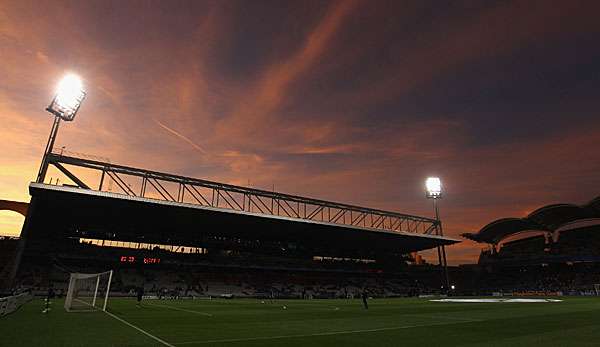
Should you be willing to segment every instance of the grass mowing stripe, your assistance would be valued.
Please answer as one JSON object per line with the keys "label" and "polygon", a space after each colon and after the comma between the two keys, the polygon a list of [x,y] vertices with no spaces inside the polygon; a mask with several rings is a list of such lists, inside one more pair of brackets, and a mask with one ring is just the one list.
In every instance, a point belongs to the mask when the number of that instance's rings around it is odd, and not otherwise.
{"label": "grass mowing stripe", "polygon": [[276,336],[256,337],[229,339],[206,340],[202,341],[190,341],[175,343],[175,345],[200,344],[218,343],[237,342],[280,339],[305,337],[326,336],[330,336],[348,334],[354,334],[374,332],[396,330],[424,327],[457,324],[475,322],[481,322],[481,320],[464,320],[466,321],[425,324],[411,325],[370,329],[356,330],[338,331],[330,332],[307,334],[281,335]]}
{"label": "grass mowing stripe", "polygon": [[[600,304],[599,297],[576,298],[566,297],[561,305],[513,304],[434,303],[421,299],[412,298],[374,300],[368,311],[363,309],[359,301],[313,300],[304,305],[299,301],[284,301],[275,306],[261,305],[260,300],[234,299],[227,301],[212,300],[146,301],[158,305],[165,304],[184,309],[215,314],[211,317],[150,306],[138,309],[135,298],[110,298],[110,312],[177,347],[207,346],[279,346],[300,347],[309,345],[317,347],[341,344],[347,347],[390,347],[399,345],[398,341],[421,346],[482,346],[511,347],[516,345],[538,347],[579,345],[596,346],[600,340],[600,331],[597,327]],[[44,301],[37,299],[10,315],[0,318],[0,345],[25,347],[42,346],[54,347],[75,346],[103,347],[108,346],[167,346],[121,322],[100,312],[79,315],[68,313],[60,309],[65,299],[57,299],[52,304],[53,310],[45,314],[39,313],[44,307]],[[367,329],[368,331],[343,334],[339,332]],[[331,306],[340,307],[340,311],[326,310]],[[281,310],[281,304],[286,304],[287,310]],[[222,339],[235,341],[218,343]],[[404,327],[413,325],[424,326],[412,328]],[[284,335],[301,335],[294,338]],[[439,323],[457,323],[443,325]]]}
{"label": "grass mowing stripe", "polygon": [[175,346],[159,338],[140,328],[134,325],[115,315],[107,311],[102,311],[104,312],[111,317],[133,328],[147,336],[162,344],[166,346],[172,347],[176,347]]}
{"label": "grass mowing stripe", "polygon": [[161,307],[176,310],[184,312],[192,313],[206,316],[211,317],[214,315],[207,313],[193,310],[189,310],[177,307],[164,304],[158,305],[157,304],[145,303],[150,306]]}

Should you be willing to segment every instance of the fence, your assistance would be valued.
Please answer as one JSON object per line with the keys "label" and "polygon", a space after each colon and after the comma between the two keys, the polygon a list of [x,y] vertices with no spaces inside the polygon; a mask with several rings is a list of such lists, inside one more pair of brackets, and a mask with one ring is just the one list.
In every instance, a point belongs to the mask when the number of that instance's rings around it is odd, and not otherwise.
{"label": "fence", "polygon": [[7,315],[15,311],[34,297],[32,295],[30,291],[19,294],[0,298],[0,317]]}

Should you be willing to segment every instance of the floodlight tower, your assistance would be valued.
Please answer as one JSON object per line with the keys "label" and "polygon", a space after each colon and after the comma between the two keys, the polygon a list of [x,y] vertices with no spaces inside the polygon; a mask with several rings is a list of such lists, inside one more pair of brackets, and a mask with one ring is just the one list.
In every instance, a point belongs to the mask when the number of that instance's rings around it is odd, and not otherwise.
{"label": "floodlight tower", "polygon": [[[442,197],[442,186],[440,178],[436,177],[428,177],[425,183],[426,189],[426,197],[433,200],[434,211],[435,213],[435,218],[438,224],[436,229],[439,236],[443,236],[443,232],[442,225],[439,215],[439,210],[437,201]],[[444,288],[447,292],[450,288],[449,283],[449,279],[447,265],[446,254],[444,245],[437,247],[439,263],[442,268],[443,274],[443,278]]]}
{"label": "floodlight tower", "polygon": [[81,79],[76,75],[72,74],[68,74],[59,82],[55,97],[45,111],[47,111],[55,116],[54,122],[51,131],[46,147],[40,169],[37,176],[36,182],[40,183],[44,182],[48,166],[48,156],[52,151],[61,119],[65,121],[72,121],[80,107],[86,95]]}

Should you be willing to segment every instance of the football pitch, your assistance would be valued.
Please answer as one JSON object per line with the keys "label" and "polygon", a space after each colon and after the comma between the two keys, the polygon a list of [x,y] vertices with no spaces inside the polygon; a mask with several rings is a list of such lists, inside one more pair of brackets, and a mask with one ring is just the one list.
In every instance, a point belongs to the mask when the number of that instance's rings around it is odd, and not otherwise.
{"label": "football pitch", "polygon": [[0,319],[0,346],[282,346],[492,346],[598,346],[600,342],[600,298],[564,298],[562,302],[536,303],[471,303],[431,302],[426,299],[375,299],[369,301],[369,309],[365,311],[360,300],[280,300],[264,303],[255,299],[179,300],[146,300],[141,308],[136,307],[134,299],[115,299],[109,301],[109,312],[65,313],[60,300],[54,300],[50,313],[42,314],[43,302],[38,300],[31,301],[12,314]]}

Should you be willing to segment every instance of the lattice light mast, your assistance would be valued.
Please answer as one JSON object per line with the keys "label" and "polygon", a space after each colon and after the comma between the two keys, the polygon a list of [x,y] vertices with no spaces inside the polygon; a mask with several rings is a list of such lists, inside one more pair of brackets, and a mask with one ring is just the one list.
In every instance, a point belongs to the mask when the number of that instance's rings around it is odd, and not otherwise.
{"label": "lattice light mast", "polygon": [[[437,201],[442,198],[442,184],[440,178],[436,177],[428,177],[425,182],[426,192],[426,197],[433,200],[434,211],[435,213],[435,218],[438,224],[436,229],[439,236],[443,236],[443,232],[442,223],[439,216],[439,209]],[[438,260],[443,273],[443,277],[442,281],[444,290],[447,291],[450,289],[446,255],[445,249],[444,245],[437,247],[438,255]]]}
{"label": "lattice light mast", "polygon": [[73,121],[82,103],[86,96],[81,78],[74,74],[68,74],[59,82],[56,93],[52,101],[46,110],[55,116],[54,122],[51,131],[46,147],[41,165],[36,182],[40,183],[44,182],[48,166],[47,156],[52,152],[61,119],[67,121]]}

